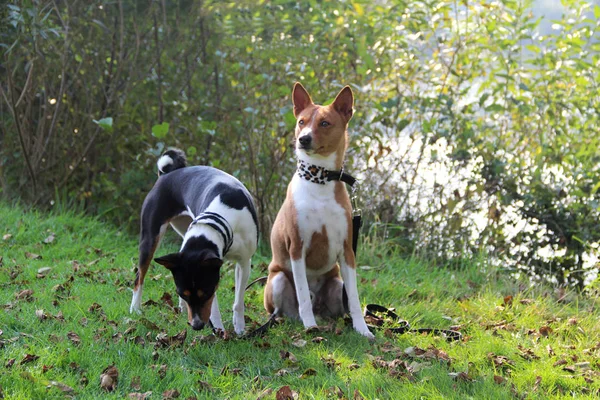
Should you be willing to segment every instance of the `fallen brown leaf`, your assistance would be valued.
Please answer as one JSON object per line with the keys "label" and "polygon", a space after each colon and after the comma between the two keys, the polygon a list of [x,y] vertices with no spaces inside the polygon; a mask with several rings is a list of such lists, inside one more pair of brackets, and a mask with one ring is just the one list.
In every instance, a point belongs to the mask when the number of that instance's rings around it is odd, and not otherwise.
{"label": "fallen brown leaf", "polygon": [[531,299],[521,299],[520,302],[521,304],[526,305],[532,304],[534,301]]}
{"label": "fallen brown leaf", "polygon": [[575,366],[566,366],[562,368],[563,370],[568,372],[575,373],[576,371],[576,370]]}
{"label": "fallen brown leaf", "polygon": [[547,326],[543,326],[539,328],[539,331],[541,335],[546,337],[550,335],[553,331],[553,329]]}
{"label": "fallen brown leaf", "polygon": [[67,338],[76,345],[80,345],[81,344],[81,340],[79,336],[74,332],[71,331],[67,333]]}
{"label": "fallen brown leaf", "polygon": [[48,316],[44,311],[45,310],[41,309],[35,311],[36,317],[41,321],[45,320],[49,317]]}
{"label": "fallen brown leaf", "polygon": [[293,400],[298,398],[298,393],[294,391],[292,391],[290,387],[288,385],[281,387],[276,393],[276,400]]}
{"label": "fallen brown leaf", "polygon": [[20,365],[35,361],[40,358],[39,357],[39,356],[31,354],[26,354],[22,360],[20,361]]}
{"label": "fallen brown leaf", "polygon": [[532,391],[534,392],[538,391],[542,381],[542,377],[540,376],[536,376],[536,378]]}
{"label": "fallen brown leaf", "polygon": [[494,375],[493,379],[496,384],[504,384],[506,380],[504,377],[496,375]]}
{"label": "fallen brown leaf", "polygon": [[317,375],[317,371],[313,368],[308,368],[300,375],[300,379],[305,379],[308,377]]}
{"label": "fallen brown leaf", "polygon": [[140,391],[139,390],[141,389],[141,377],[139,376],[134,376],[131,381],[130,386],[131,389]]}
{"label": "fallen brown leaf", "polygon": [[35,260],[42,259],[42,256],[38,254],[27,252],[24,253],[24,254],[26,258]]}
{"label": "fallen brown leaf", "polygon": [[163,400],[169,400],[174,399],[179,397],[180,395],[179,391],[176,389],[172,389],[164,392],[163,391],[162,397],[163,395]]}
{"label": "fallen brown leaf", "polygon": [[540,357],[535,354],[532,349],[526,348],[518,344],[517,348],[518,348],[520,352],[520,356],[526,360],[531,361],[529,360],[539,359]]}
{"label": "fallen brown leaf", "polygon": [[100,377],[101,382],[100,383],[101,388],[108,392],[112,392],[116,388],[118,381],[118,376],[119,374],[117,369],[113,364],[103,370],[103,372]]}
{"label": "fallen brown leaf", "polygon": [[145,400],[149,398],[152,394],[151,390],[147,392],[143,393],[132,393],[128,394],[128,398],[134,400]]}
{"label": "fallen brown leaf", "polygon": [[553,364],[554,367],[564,365],[568,363],[565,359],[561,359],[557,361]]}
{"label": "fallen brown leaf", "polygon": [[25,289],[17,293],[15,296],[16,299],[29,301],[32,300],[33,290],[29,289]]}
{"label": "fallen brown leaf", "polygon": [[508,295],[504,297],[503,302],[504,306],[511,306],[513,302],[513,297],[512,295]]}
{"label": "fallen brown leaf", "polygon": [[280,358],[287,361],[292,364],[294,364],[298,362],[298,361],[295,355],[292,353],[288,351],[280,350]]}
{"label": "fallen brown leaf", "polygon": [[297,339],[292,342],[292,345],[300,348],[306,346],[307,342],[306,340],[302,339]]}
{"label": "fallen brown leaf", "polygon": [[318,337],[314,337],[311,341],[314,343],[320,343],[326,341],[327,341],[327,339],[323,337],[317,336]]}
{"label": "fallen brown leaf", "polygon": [[355,389],[353,395],[353,400],[365,400],[365,399],[362,395],[358,389]]}
{"label": "fallen brown leaf", "polygon": [[50,244],[54,242],[55,238],[55,234],[53,233],[52,233],[47,237],[43,240],[44,245],[45,244]]}
{"label": "fallen brown leaf", "polygon": [[174,307],[174,305],[171,294],[170,294],[166,292],[165,291],[160,299],[171,307]]}
{"label": "fallen brown leaf", "polygon": [[50,381],[47,387],[49,388],[52,387],[56,387],[62,391],[64,393],[70,393],[74,392],[74,389],[71,387],[65,384],[55,381]]}
{"label": "fallen brown leaf", "polygon": [[474,380],[465,372],[454,373],[452,372],[448,374],[448,375],[455,380],[460,381],[469,382],[473,382]]}

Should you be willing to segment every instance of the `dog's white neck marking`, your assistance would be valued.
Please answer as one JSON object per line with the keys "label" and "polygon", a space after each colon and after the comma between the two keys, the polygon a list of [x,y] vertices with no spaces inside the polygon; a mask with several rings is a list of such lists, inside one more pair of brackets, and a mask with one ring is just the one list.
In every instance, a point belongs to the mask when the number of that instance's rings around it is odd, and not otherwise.
{"label": "dog's white neck marking", "polygon": [[335,152],[328,155],[324,156],[317,154],[309,154],[304,150],[296,148],[296,154],[298,159],[303,161],[308,164],[313,164],[322,167],[327,170],[335,170],[336,168],[337,155]]}

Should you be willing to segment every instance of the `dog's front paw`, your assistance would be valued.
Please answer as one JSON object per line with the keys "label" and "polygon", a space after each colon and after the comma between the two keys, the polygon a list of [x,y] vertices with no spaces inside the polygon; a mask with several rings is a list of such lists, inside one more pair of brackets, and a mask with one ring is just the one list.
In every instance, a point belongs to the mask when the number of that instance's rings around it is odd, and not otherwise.
{"label": "dog's front paw", "polygon": [[132,303],[130,307],[130,313],[132,313],[141,314],[142,312],[140,305]]}
{"label": "dog's front paw", "polygon": [[245,321],[243,315],[241,316],[236,315],[235,314],[233,323],[234,327],[234,332],[239,336],[243,335],[245,332]]}
{"label": "dog's front paw", "polygon": [[367,329],[366,332],[358,332],[362,335],[366,337],[369,341],[373,342],[375,339],[375,338],[374,334]]}

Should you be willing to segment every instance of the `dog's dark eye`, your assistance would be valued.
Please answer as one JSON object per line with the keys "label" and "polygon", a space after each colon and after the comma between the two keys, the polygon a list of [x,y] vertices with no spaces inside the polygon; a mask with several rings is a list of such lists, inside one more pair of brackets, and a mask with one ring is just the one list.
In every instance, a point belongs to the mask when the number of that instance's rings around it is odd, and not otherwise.
{"label": "dog's dark eye", "polygon": [[325,127],[329,126],[330,124],[330,123],[326,121],[322,121],[320,124],[320,126]]}
{"label": "dog's dark eye", "polygon": [[304,125],[304,120],[299,120],[298,123],[300,125]]}

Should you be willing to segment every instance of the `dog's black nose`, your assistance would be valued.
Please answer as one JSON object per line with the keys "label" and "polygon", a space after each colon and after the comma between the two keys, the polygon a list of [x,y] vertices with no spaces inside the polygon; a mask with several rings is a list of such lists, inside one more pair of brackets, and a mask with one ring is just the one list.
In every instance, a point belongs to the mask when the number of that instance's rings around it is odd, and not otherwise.
{"label": "dog's black nose", "polygon": [[311,144],[312,138],[310,135],[305,135],[303,136],[302,136],[298,139],[301,146],[303,147],[307,147]]}
{"label": "dog's black nose", "polygon": [[200,330],[204,328],[205,324],[198,316],[195,316],[189,324],[194,330]]}

